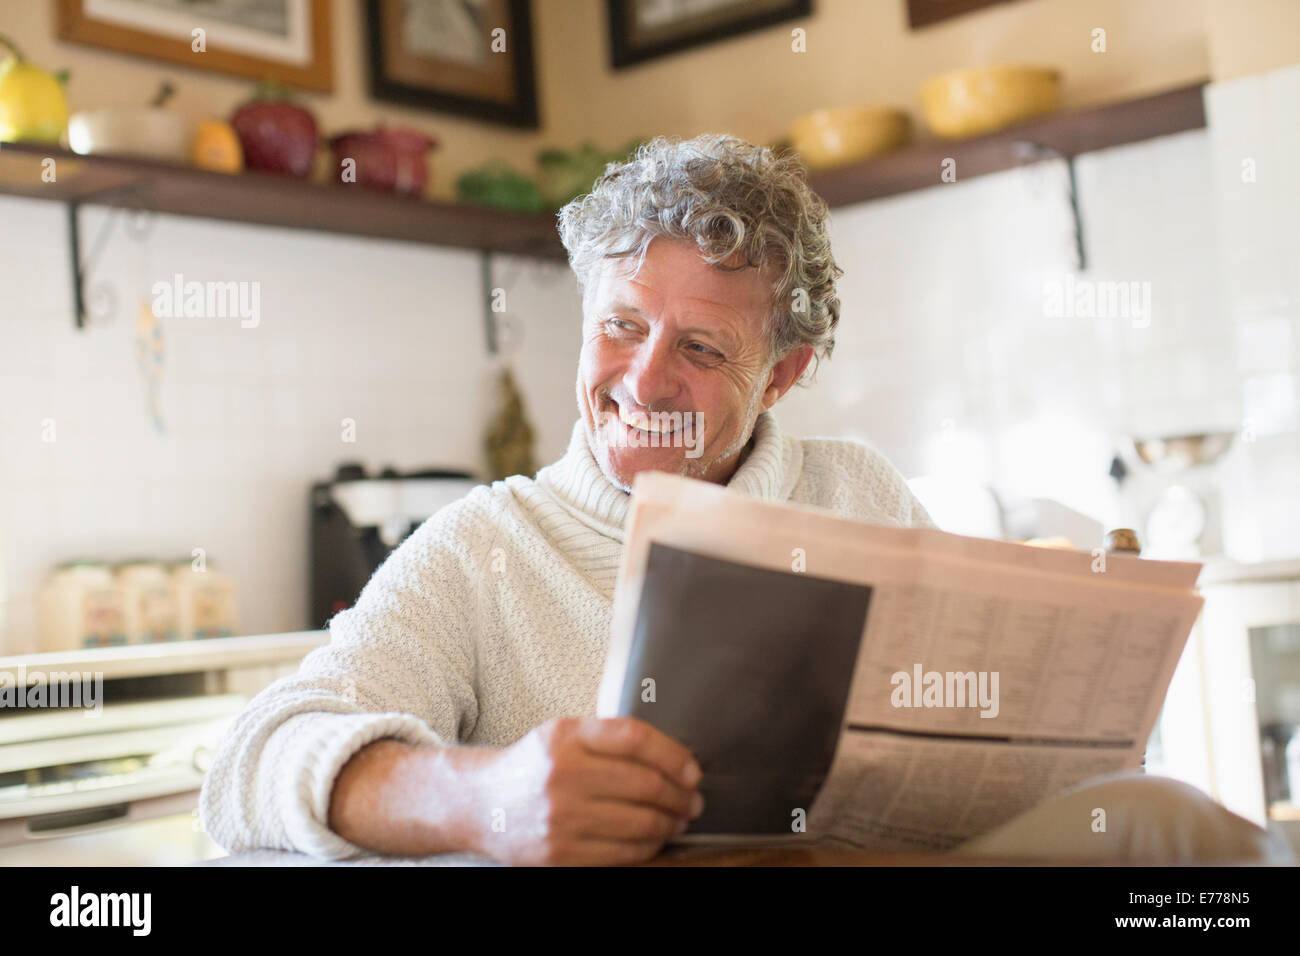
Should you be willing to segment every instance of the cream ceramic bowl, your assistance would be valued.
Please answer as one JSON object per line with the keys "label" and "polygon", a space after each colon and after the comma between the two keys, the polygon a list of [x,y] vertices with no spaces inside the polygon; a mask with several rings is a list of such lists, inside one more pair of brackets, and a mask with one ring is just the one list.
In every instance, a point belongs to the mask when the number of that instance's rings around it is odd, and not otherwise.
{"label": "cream ceramic bowl", "polygon": [[80,154],[111,154],[181,162],[188,161],[192,134],[189,124],[181,115],[170,109],[146,108],[119,108],[77,112],[68,121],[68,141],[72,150]]}
{"label": "cream ceramic bowl", "polygon": [[790,144],[811,169],[829,168],[862,160],[904,145],[911,137],[911,122],[906,113],[886,108],[845,107],[819,110],[795,119],[790,128]]}
{"label": "cream ceramic bowl", "polygon": [[1061,100],[1061,74],[1052,68],[997,66],[984,68],[958,70],[931,78],[921,87],[921,99],[928,125],[937,135],[946,138],[961,138],[989,132],[1056,110]]}

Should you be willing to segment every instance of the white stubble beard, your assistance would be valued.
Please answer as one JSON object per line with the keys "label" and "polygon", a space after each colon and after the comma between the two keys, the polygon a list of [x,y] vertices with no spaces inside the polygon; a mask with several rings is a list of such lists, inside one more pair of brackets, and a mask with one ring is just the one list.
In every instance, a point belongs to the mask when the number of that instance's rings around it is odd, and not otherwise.
{"label": "white stubble beard", "polygon": [[[742,429],[736,441],[717,454],[706,459],[703,455],[696,458],[683,457],[682,464],[676,473],[686,477],[702,479],[716,463],[738,455],[751,440],[761,404],[762,391],[758,390],[752,396],[745,413],[746,427]],[[613,469],[609,445],[602,429],[598,427],[602,413],[596,409],[588,409],[590,417],[583,415],[583,423],[590,449],[601,471],[611,484],[628,494],[633,490],[616,476]],[[588,392],[580,376],[576,386],[581,408],[588,404]],[[702,443],[708,426],[701,412],[700,419],[702,426],[698,432],[698,440]],[[598,437],[594,432],[603,432]]]}

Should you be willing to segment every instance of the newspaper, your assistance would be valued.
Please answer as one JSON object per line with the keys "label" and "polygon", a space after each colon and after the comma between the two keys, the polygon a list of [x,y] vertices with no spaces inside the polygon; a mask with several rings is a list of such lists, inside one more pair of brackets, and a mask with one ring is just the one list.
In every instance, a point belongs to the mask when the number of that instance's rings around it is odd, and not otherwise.
{"label": "newspaper", "polygon": [[1202,603],[1194,588],[1200,564],[1150,561],[1127,555],[1040,548],[922,529],[875,526],[807,507],[762,502],[717,485],[656,472],[637,477],[615,598],[611,645],[599,691],[598,714],[639,716],[688,746],[701,762],[706,809],[679,842],[760,842],[797,839],[883,850],[944,850],[988,831],[1059,791],[1099,774],[1139,766],[1178,660]]}

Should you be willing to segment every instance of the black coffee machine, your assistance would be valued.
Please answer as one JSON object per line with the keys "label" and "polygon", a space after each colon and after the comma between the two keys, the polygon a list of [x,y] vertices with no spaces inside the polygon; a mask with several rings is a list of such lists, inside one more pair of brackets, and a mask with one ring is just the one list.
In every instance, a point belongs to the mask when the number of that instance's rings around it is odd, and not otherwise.
{"label": "black coffee machine", "polygon": [[389,467],[370,477],[359,463],[340,464],[333,480],[313,484],[311,491],[311,567],[310,628],[324,627],[331,616],[351,606],[377,568],[412,531],[441,507],[465,496],[480,481],[468,472],[429,470],[401,474]]}

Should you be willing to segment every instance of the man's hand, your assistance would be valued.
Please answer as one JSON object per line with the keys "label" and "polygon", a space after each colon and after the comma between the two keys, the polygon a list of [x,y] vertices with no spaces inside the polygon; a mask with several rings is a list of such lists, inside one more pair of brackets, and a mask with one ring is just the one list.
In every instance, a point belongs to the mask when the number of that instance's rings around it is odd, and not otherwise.
{"label": "man's hand", "polygon": [[702,774],[689,749],[636,717],[611,718],[557,718],[540,725],[510,747],[491,753],[467,768],[467,786],[478,821],[472,829],[479,850],[505,863],[528,865],[591,865],[633,863],[655,856],[667,838],[680,832],[703,811],[703,801],[696,788]]}

